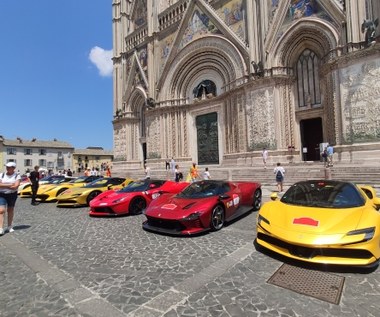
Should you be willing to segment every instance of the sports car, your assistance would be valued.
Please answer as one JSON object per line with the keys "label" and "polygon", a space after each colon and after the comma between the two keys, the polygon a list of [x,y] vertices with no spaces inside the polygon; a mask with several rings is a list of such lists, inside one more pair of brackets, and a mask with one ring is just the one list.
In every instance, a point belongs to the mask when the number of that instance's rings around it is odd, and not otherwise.
{"label": "sports car", "polygon": [[90,209],[89,216],[115,216],[123,214],[140,214],[152,200],[158,197],[164,193],[177,193],[189,185],[189,183],[183,182],[176,182],[163,180],[145,179],[147,180],[136,181],[131,183],[119,191],[113,190],[107,191],[99,195],[90,202]]}
{"label": "sports car", "polygon": [[271,201],[266,203],[257,215],[257,236],[255,241],[258,250],[263,247],[283,256],[301,261],[321,264],[346,265],[369,267],[377,266],[380,256],[380,200],[371,186],[356,185],[349,182],[326,180],[314,180],[295,183],[286,191],[279,200],[274,194]]}
{"label": "sports car", "polygon": [[[48,185],[56,186],[64,182],[68,182],[76,178],[72,177],[71,177],[63,175],[51,175],[53,176],[49,176],[42,178],[39,182],[39,186]],[[31,198],[32,194],[31,187],[30,185],[25,187],[18,192],[20,197],[25,198]]]}
{"label": "sports car", "polygon": [[57,207],[73,207],[88,206],[91,200],[93,199],[101,193],[111,189],[121,189],[133,180],[128,178],[128,179],[116,177],[107,177],[103,178],[100,178],[82,187],[74,187],[67,190],[57,197]]}
{"label": "sports car", "polygon": [[18,194],[24,189],[31,186],[31,183],[28,177],[29,176],[23,175],[21,177],[21,181],[19,186],[18,189]]}
{"label": "sports car", "polygon": [[36,200],[40,202],[57,202],[57,197],[65,191],[70,188],[77,187],[82,187],[88,184],[97,179],[101,178],[101,176],[96,176],[90,175],[92,176],[82,176],[75,178],[73,178],[69,181],[65,181],[58,184],[47,184],[39,186],[36,197]]}
{"label": "sports car", "polygon": [[190,235],[199,233],[210,230],[219,230],[224,226],[225,222],[230,221],[250,211],[260,209],[262,195],[260,183],[250,182],[235,182],[211,180],[203,180],[191,184],[178,194],[165,194],[152,201],[146,210],[145,215],[147,219],[142,225],[145,230],[176,235]]}

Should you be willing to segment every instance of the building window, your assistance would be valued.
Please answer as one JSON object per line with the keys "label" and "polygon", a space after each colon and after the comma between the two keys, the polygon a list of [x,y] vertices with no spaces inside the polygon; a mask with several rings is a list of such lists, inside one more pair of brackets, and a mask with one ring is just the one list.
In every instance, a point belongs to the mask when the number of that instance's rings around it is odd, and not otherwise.
{"label": "building window", "polygon": [[62,151],[58,151],[57,154],[58,158],[63,158],[63,154]]}
{"label": "building window", "polygon": [[24,150],[24,154],[27,155],[32,155],[32,149],[26,148]]}
{"label": "building window", "polygon": [[39,151],[39,155],[46,155],[46,149],[40,149]]}
{"label": "building window", "polygon": [[7,154],[10,155],[16,155],[16,148],[7,148]]}
{"label": "building window", "polygon": [[32,167],[32,160],[30,159],[25,159],[24,162],[24,166],[27,167]]}
{"label": "building window", "polygon": [[319,59],[313,51],[306,49],[300,56],[297,62],[296,66],[297,82],[298,104],[300,108],[306,107],[310,107],[314,105],[320,105],[321,101],[320,87],[319,82]]}
{"label": "building window", "polygon": [[44,159],[40,159],[39,162],[39,166],[44,167],[46,167],[46,160]]}

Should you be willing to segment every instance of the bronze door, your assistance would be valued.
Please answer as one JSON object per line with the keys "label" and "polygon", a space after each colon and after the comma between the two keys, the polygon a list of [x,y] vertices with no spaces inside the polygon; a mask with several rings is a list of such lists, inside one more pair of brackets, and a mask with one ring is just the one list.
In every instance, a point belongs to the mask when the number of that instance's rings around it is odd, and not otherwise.
{"label": "bronze door", "polygon": [[198,164],[206,165],[207,164],[219,164],[219,158],[218,135],[218,128],[217,113],[213,112],[208,114],[202,115],[196,117],[197,138],[198,160]]}

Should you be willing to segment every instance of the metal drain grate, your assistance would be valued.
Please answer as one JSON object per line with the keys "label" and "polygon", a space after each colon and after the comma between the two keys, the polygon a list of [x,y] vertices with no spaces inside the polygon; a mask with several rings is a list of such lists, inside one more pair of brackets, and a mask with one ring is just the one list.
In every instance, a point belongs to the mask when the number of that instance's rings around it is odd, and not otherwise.
{"label": "metal drain grate", "polygon": [[339,304],[343,288],[345,278],[340,276],[324,272],[316,271],[284,264],[268,279],[267,283],[275,285],[292,291],[319,299],[328,302],[338,305]]}

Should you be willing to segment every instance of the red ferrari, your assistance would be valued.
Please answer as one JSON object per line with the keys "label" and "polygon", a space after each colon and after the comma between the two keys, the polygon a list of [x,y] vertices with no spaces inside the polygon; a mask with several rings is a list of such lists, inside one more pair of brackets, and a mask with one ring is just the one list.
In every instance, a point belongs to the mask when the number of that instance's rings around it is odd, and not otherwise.
{"label": "red ferrari", "polygon": [[209,230],[215,231],[221,229],[225,223],[234,219],[252,210],[256,211],[260,209],[262,195],[260,183],[250,182],[234,182],[210,180],[206,180],[193,183],[177,194],[166,194],[161,196],[152,202],[146,210],[145,214],[147,219],[142,225],[145,230],[176,235],[186,235],[197,234]]}
{"label": "red ferrari", "polygon": [[177,193],[184,189],[190,183],[182,182],[177,183],[177,182],[163,180],[145,179],[147,180],[135,181],[118,191],[110,190],[99,195],[90,202],[90,209],[89,216],[115,216],[125,214],[140,214],[152,200],[165,193]]}

